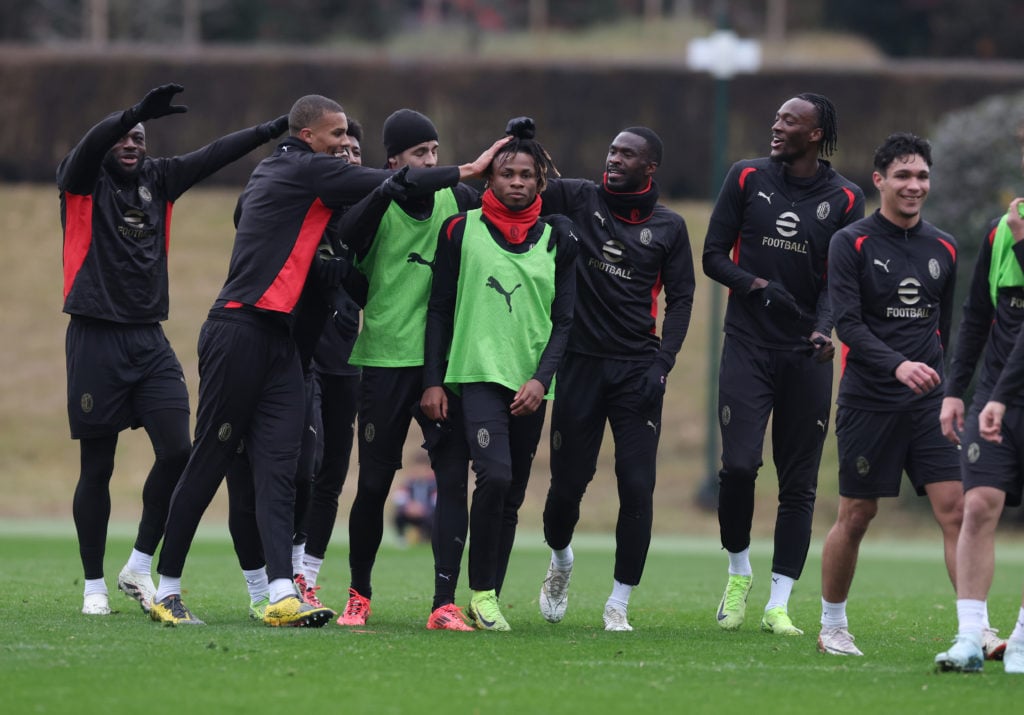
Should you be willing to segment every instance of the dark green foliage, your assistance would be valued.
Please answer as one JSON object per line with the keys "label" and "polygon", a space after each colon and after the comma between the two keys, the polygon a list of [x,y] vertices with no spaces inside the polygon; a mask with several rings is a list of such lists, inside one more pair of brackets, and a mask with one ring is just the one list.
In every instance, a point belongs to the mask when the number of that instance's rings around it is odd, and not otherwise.
{"label": "dark green foliage", "polygon": [[1024,93],[996,95],[965,109],[946,114],[935,127],[930,137],[933,147],[931,193],[926,210],[926,217],[935,224],[954,234],[960,247],[958,285],[958,293],[965,296],[981,240],[985,239],[991,221],[1005,212],[1010,199],[1024,193],[1021,162],[1021,147],[1016,134],[1024,121]]}

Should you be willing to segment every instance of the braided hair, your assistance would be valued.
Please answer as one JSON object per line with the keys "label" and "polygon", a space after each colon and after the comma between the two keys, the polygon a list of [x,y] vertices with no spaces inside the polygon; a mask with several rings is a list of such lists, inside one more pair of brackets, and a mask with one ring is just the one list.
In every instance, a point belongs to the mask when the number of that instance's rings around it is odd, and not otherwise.
{"label": "braided hair", "polygon": [[512,139],[498,150],[487,172],[489,175],[516,154],[521,153],[531,156],[537,168],[538,174],[538,192],[543,191],[546,186],[546,181],[549,174],[555,177],[559,177],[560,173],[548,151],[535,138],[535,125],[532,119],[525,117],[521,117],[509,121],[506,130],[506,134],[511,135]]}
{"label": "braided hair", "polygon": [[833,154],[836,149],[838,137],[838,120],[834,105],[828,98],[820,94],[807,92],[796,95],[797,98],[808,102],[815,106],[818,113],[818,123],[823,132],[823,136],[819,151],[822,156],[827,157]]}

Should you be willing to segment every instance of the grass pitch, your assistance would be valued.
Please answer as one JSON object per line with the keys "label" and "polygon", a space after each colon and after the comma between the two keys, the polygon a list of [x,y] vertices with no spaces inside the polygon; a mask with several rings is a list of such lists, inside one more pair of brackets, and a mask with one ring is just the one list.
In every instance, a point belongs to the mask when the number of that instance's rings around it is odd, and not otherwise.
{"label": "grass pitch", "polygon": [[[1000,663],[987,663],[982,675],[934,674],[931,661],[956,632],[954,598],[944,572],[938,538],[924,542],[867,542],[849,606],[851,628],[866,658],[824,657],[814,648],[819,614],[820,550],[816,545],[790,605],[795,622],[808,632],[802,637],[779,637],[760,632],[758,622],[768,591],[769,556],[764,543],[754,546],[755,581],[745,626],[735,634],[719,631],[713,617],[725,580],[726,561],[713,540],[681,537],[655,539],[642,586],[634,591],[630,611],[633,633],[605,633],[600,617],[611,583],[613,545],[609,537],[579,537],[568,613],[562,624],[547,624],[535,604],[548,557],[538,534],[522,533],[513,557],[502,602],[512,633],[425,631],[430,604],[432,559],[428,546],[399,549],[385,544],[376,563],[372,617],[366,628],[274,629],[249,621],[244,583],[225,534],[202,529],[185,569],[185,601],[207,626],[168,628],[149,621],[134,602],[113,590],[110,603],[120,611],[108,617],[81,616],[80,567],[74,538],[65,524],[58,529],[3,521],[0,525],[0,686],[5,712],[66,713],[239,713],[336,711],[386,713],[868,713],[946,713],[981,707],[990,712],[1010,712],[1024,693],[1024,679],[1005,675]],[[999,553],[999,569],[990,600],[993,623],[1007,635],[1020,602],[1021,551],[1018,544]],[[347,588],[346,545],[333,544],[320,580],[324,602],[340,608]],[[111,540],[106,564],[109,584],[132,546],[130,537],[122,531]],[[459,602],[469,600],[463,576]]]}

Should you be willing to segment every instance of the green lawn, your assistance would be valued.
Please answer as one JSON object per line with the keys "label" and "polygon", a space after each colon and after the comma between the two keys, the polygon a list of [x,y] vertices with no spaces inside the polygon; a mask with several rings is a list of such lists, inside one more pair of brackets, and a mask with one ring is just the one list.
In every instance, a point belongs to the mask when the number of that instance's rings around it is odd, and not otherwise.
{"label": "green lawn", "polygon": [[[425,631],[430,599],[431,559],[429,547],[382,548],[375,575],[374,614],[366,628],[352,631],[332,624],[318,630],[271,629],[247,620],[245,587],[224,532],[210,525],[202,529],[185,571],[185,601],[208,626],[167,628],[148,621],[134,603],[115,591],[110,595],[119,612],[107,618],[80,616],[81,586],[75,541],[67,526],[4,521],[0,525],[0,691],[6,713],[88,713],[138,711],[153,713],[361,712],[374,713],[897,713],[955,712],[980,707],[989,712],[1010,712],[1024,693],[1024,679],[1003,675],[1001,663],[989,663],[983,675],[934,675],[930,661],[955,632],[955,603],[940,560],[938,541],[867,541],[849,609],[852,629],[866,658],[821,656],[815,649],[819,603],[820,545],[816,545],[790,607],[795,621],[808,631],[803,637],[783,638],[759,632],[756,621],[766,599],[769,556],[763,543],[754,547],[755,582],[747,625],[737,633],[721,633],[712,618],[725,579],[725,560],[713,539],[680,536],[655,539],[643,585],[634,592],[630,610],[633,633],[604,633],[600,612],[611,585],[612,545],[608,537],[579,537],[568,615],[559,625],[545,623],[535,603],[548,558],[538,534],[521,533],[502,600],[512,633]],[[990,601],[993,623],[1007,634],[1020,602],[1021,544],[1006,542]],[[334,544],[320,580],[326,604],[339,607],[347,584],[345,544]],[[106,564],[110,582],[131,546],[128,530],[121,528],[111,540]]]}

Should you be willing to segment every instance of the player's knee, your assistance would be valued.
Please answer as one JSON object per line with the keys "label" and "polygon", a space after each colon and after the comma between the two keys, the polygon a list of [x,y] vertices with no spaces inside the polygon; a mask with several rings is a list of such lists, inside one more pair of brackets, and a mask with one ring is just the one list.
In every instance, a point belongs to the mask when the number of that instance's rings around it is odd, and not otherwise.
{"label": "player's knee", "polygon": [[360,473],[355,500],[362,505],[374,504],[383,505],[387,499],[393,479],[393,474],[377,473],[368,474]]}
{"label": "player's knee", "polygon": [[494,489],[507,492],[511,484],[512,476],[511,465],[500,461],[484,457],[475,459],[473,463],[473,469],[476,475],[476,488]]}
{"label": "player's knee", "polygon": [[187,442],[173,445],[155,451],[155,457],[156,461],[171,468],[175,468],[179,471],[183,470],[189,459],[191,450],[191,445]]}
{"label": "player's knee", "polygon": [[816,484],[802,484],[797,486],[786,486],[780,488],[778,497],[780,504],[786,505],[791,509],[813,511],[814,504],[816,499]]}
{"label": "player's knee", "polygon": [[734,485],[738,486],[745,485],[753,485],[756,479],[758,470],[760,465],[752,462],[737,462],[731,461],[723,465],[720,475],[720,482],[723,487]]}
{"label": "player's knee", "polygon": [[620,523],[627,523],[641,525],[647,524],[652,521],[653,511],[648,505],[641,504],[635,503],[623,503],[620,507],[618,515]]}
{"label": "player's knee", "polygon": [[997,524],[1003,508],[1003,493],[992,488],[976,488],[967,492],[964,497],[963,528],[975,532],[994,530]]}
{"label": "player's knee", "polygon": [[838,524],[848,535],[859,538],[865,534],[871,522],[876,515],[878,507],[874,500],[849,500],[840,507]]}

